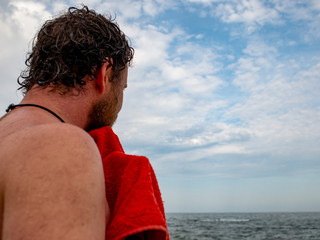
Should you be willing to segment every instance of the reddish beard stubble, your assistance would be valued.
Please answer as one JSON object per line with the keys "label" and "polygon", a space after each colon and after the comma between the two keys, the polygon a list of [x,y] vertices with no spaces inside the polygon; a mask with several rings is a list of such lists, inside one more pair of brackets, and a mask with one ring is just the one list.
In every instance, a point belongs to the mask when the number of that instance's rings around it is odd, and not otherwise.
{"label": "reddish beard stubble", "polygon": [[116,121],[120,110],[119,108],[120,96],[120,92],[121,90],[117,83],[113,82],[112,87],[110,93],[106,95],[101,99],[96,102],[92,107],[91,111],[89,115],[89,123],[86,130],[88,131],[99,128],[105,126],[107,126],[112,127]]}

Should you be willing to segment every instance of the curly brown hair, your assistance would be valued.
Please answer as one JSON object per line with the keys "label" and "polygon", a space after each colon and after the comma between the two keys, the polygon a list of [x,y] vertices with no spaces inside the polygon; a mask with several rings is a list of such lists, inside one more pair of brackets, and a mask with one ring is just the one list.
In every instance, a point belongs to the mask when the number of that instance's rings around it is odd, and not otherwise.
{"label": "curly brown hair", "polygon": [[29,54],[25,63],[27,67],[18,78],[19,88],[25,93],[29,91],[35,84],[42,86],[47,86],[51,84],[59,86],[64,86],[68,89],[87,84],[83,77],[90,76],[93,80],[96,76],[96,71],[104,63],[112,58],[112,67],[115,76],[129,64],[133,58],[134,50],[129,44],[126,36],[120,29],[111,17],[107,17],[97,13],[93,10],[89,10],[88,6],[84,6],[80,9],[71,6],[66,13],[44,23],[40,30],[33,40],[32,50]]}

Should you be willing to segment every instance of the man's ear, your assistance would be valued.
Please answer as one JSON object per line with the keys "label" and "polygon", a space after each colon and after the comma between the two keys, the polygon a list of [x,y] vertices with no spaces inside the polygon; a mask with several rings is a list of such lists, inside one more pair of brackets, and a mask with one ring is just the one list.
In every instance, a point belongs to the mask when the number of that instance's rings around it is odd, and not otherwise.
{"label": "man's ear", "polygon": [[111,61],[108,60],[97,70],[96,75],[96,79],[95,79],[97,90],[98,88],[99,93],[103,93],[105,90],[109,91],[110,87],[110,80],[112,76],[112,58]]}

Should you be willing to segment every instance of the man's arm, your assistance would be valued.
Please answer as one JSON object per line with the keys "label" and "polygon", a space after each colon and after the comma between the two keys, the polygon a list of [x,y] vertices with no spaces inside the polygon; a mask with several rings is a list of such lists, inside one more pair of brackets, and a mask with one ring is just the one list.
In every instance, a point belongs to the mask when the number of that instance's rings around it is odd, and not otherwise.
{"label": "man's arm", "polygon": [[5,179],[3,231],[2,239],[19,240],[17,239],[34,240],[42,239],[49,240],[83,240],[93,239],[100,240],[105,239],[106,215],[106,205],[103,170],[99,151],[90,136],[82,130],[68,124],[51,124],[25,130],[16,138],[12,147],[9,151],[11,159],[7,159]]}

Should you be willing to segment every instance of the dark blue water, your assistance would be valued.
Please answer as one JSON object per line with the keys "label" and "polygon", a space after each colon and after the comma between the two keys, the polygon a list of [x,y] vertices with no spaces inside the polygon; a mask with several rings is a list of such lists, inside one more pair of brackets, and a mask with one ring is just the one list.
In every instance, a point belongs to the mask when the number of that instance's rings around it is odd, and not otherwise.
{"label": "dark blue water", "polygon": [[290,240],[297,240],[295,239],[307,240],[311,239],[320,240],[320,213],[167,213],[167,221],[171,240],[209,240],[213,239],[222,240]]}

